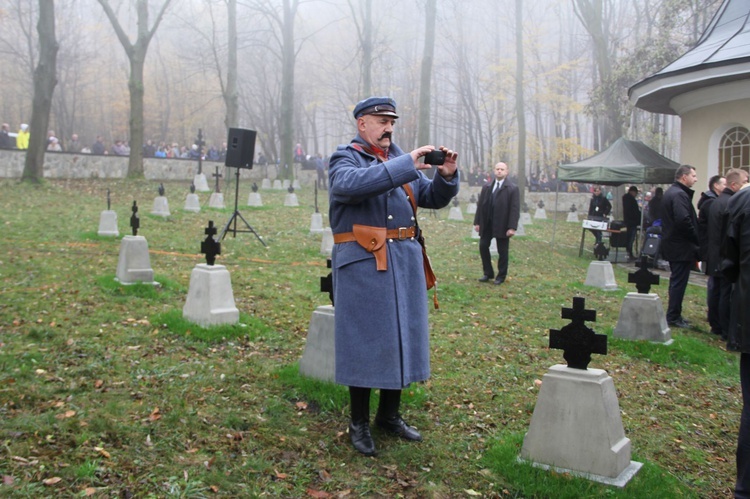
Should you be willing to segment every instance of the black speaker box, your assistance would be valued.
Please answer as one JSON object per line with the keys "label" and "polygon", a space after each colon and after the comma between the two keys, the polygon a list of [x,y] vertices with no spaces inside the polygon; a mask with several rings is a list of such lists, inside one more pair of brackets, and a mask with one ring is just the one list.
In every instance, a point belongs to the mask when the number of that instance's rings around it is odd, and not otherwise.
{"label": "black speaker box", "polygon": [[247,169],[252,169],[256,136],[257,131],[237,128],[229,128],[227,143],[227,151],[225,165],[229,167]]}

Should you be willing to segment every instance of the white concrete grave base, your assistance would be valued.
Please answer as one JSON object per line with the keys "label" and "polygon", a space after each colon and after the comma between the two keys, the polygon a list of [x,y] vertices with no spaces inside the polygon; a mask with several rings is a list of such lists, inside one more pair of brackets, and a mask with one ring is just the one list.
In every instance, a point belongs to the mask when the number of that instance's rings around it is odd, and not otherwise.
{"label": "white concrete grave base", "polygon": [[330,227],[328,227],[323,229],[320,253],[323,255],[330,257],[332,253],[333,245],[334,244],[332,231]]}
{"label": "white concrete grave base", "polygon": [[186,197],[184,206],[184,210],[192,212],[197,213],[201,211],[201,207],[200,202],[198,195],[193,193],[189,193]]}
{"label": "white concrete grave base", "polygon": [[264,178],[261,183],[261,189],[271,189],[271,180],[268,178]]}
{"label": "white concrete grave base", "polygon": [[660,297],[654,293],[646,294],[631,292],[625,296],[617,323],[613,332],[615,337],[634,340],[644,340],[661,343],[668,345],[672,343],[671,332],[668,326]]}
{"label": "white concrete grave base", "polygon": [[201,173],[200,174],[196,174],[193,181],[196,191],[201,192],[208,192],[210,191],[205,174]]}
{"label": "white concrete grave base", "polygon": [[519,221],[516,231],[515,235],[518,236],[523,236],[527,235],[525,233],[524,224]]}
{"label": "white concrete grave base", "polygon": [[334,381],[335,375],[335,353],[334,306],[328,305],[317,307],[311,318],[304,352],[299,364],[299,371],[302,375],[325,381]]}
{"label": "white concrete grave base", "polygon": [[288,179],[283,179],[282,182],[282,188],[283,190],[287,190],[291,185],[291,181]]}
{"label": "white concrete grave base", "polygon": [[531,225],[533,222],[530,213],[526,212],[522,212],[519,219],[520,223],[524,224],[525,225]]}
{"label": "white concrete grave base", "polygon": [[292,187],[296,190],[300,189],[301,187],[300,183],[298,179],[296,179],[291,183]]}
{"label": "white concrete grave base", "polygon": [[284,206],[291,207],[295,207],[299,206],[299,201],[298,203],[297,195],[294,193],[288,193],[285,197]]}
{"label": "white concrete grave base", "polygon": [[98,236],[119,236],[119,232],[117,222],[117,213],[112,210],[103,210],[100,215],[100,220],[98,230]]}
{"label": "white concrete grave base", "polygon": [[225,208],[224,198],[223,193],[213,192],[209,199],[209,207],[214,208],[221,209]]}
{"label": "white concrete grave base", "polygon": [[571,222],[578,223],[579,221],[578,215],[577,212],[568,212],[567,218],[566,220],[567,222]]}
{"label": "white concrete grave base", "polygon": [[600,261],[596,260],[591,262],[588,268],[586,279],[584,285],[597,287],[607,291],[617,290],[618,288],[614,275],[612,264],[608,261]]}
{"label": "white concrete grave base", "polygon": [[468,214],[475,214],[477,210],[477,204],[475,203],[470,203],[467,205],[466,212]]}
{"label": "white concrete grave base", "polygon": [[283,188],[282,183],[280,179],[277,179],[273,181],[273,187],[271,187],[275,190],[282,190]]}
{"label": "white concrete grave base", "polygon": [[167,198],[164,196],[157,196],[154,200],[152,212],[150,212],[154,215],[161,216],[165,217],[170,216],[169,204]]}
{"label": "white concrete grave base", "polygon": [[120,249],[118,264],[115,279],[122,284],[132,284],[136,283],[157,284],[154,280],[154,273],[151,267],[147,240],[142,236],[137,236],[127,235],[122,238]]}
{"label": "white concrete grave base", "polygon": [[499,253],[497,247],[497,242],[495,238],[493,238],[490,243],[490,247],[489,249],[491,256],[495,257],[499,255]]}
{"label": "white concrete grave base", "polygon": [[471,236],[472,239],[480,239],[480,236],[474,225],[472,225]]}
{"label": "white concrete grave base", "polygon": [[537,208],[535,212],[534,218],[537,219],[547,219],[546,210],[543,208]]}
{"label": "white concrete grave base", "polygon": [[198,264],[192,271],[187,299],[183,309],[183,318],[205,327],[222,324],[235,324],[239,322],[239,311],[236,307],[234,301],[230,275],[225,266],[219,265]]}
{"label": "white concrete grave base", "polygon": [[321,234],[323,231],[323,218],[321,213],[317,212],[312,214],[311,218],[310,231],[311,234]]}
{"label": "white concrete grave base", "polygon": [[631,463],[631,442],[625,436],[614,383],[606,371],[599,369],[575,369],[559,364],[550,368],[543,378],[541,387],[528,432],[525,437],[520,457],[524,460],[543,465],[575,471],[595,480],[597,476],[616,480],[633,464],[640,468],[640,463]]}
{"label": "white concrete grave base", "polygon": [[248,197],[247,206],[254,207],[262,207],[263,205],[261,196],[259,192],[250,192]]}
{"label": "white concrete grave base", "polygon": [[448,220],[464,220],[463,215],[461,210],[460,207],[454,206],[452,206],[449,211]]}

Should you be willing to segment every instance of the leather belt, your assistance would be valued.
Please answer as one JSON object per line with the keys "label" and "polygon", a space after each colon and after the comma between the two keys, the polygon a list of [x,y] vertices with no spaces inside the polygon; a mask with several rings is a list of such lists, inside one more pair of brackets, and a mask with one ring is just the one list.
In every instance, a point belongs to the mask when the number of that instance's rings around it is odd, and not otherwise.
{"label": "leather belt", "polygon": [[[415,237],[416,235],[416,229],[415,225],[410,227],[400,227],[396,229],[388,229],[386,232],[386,238],[389,239],[403,240]],[[341,233],[333,234],[333,239],[336,244],[347,242],[352,242],[357,241],[353,232],[347,232],[345,233]]]}

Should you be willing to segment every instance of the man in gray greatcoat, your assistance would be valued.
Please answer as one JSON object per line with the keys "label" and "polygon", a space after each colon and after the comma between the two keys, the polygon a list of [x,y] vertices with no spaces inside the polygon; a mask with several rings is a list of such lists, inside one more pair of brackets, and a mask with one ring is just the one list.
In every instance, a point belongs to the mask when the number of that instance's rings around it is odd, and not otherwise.
{"label": "man in gray greatcoat", "polygon": [[380,389],[379,405],[375,420],[376,425],[385,431],[412,441],[421,441],[421,433],[404,422],[399,412],[401,390],[411,383],[426,380],[430,377],[427,291],[416,214],[406,190],[411,190],[418,206],[433,209],[445,207],[458,194],[459,178],[456,161],[457,153],[444,147],[445,159],[431,180],[420,171],[434,166],[417,161],[435,149],[432,145],[421,146],[407,154],[391,141],[397,117],[395,100],[385,97],[371,97],[358,103],[354,110],[358,133],[350,144],[340,145],[330,159],[329,176],[330,223],[334,238],[332,260],[335,312],[335,382],[349,387],[351,406],[350,437],[355,449],[368,457],[376,453],[369,425],[369,401],[372,388]]}

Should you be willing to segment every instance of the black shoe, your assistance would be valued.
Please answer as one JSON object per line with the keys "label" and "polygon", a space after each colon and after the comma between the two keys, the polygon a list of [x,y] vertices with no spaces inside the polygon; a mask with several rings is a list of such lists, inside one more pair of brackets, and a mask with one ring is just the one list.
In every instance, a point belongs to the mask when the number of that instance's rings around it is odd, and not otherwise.
{"label": "black shoe", "polygon": [[682,328],[689,328],[690,324],[686,321],[681,318],[675,321],[668,321],[668,325],[671,327]]}
{"label": "black shoe", "polygon": [[405,422],[399,415],[391,418],[383,418],[376,416],[375,422],[377,426],[384,430],[410,441],[422,441],[422,435],[414,428],[405,423]]}
{"label": "black shoe", "polygon": [[372,456],[376,455],[376,451],[374,441],[371,435],[369,423],[365,421],[357,424],[350,422],[349,427],[350,438],[352,443],[356,450],[366,456]]}
{"label": "black shoe", "polygon": [[480,282],[489,282],[492,278],[492,276],[484,275],[482,277],[477,280]]}
{"label": "black shoe", "polygon": [[503,278],[497,277],[493,282],[494,285],[500,285],[504,283],[505,282],[505,278]]}

